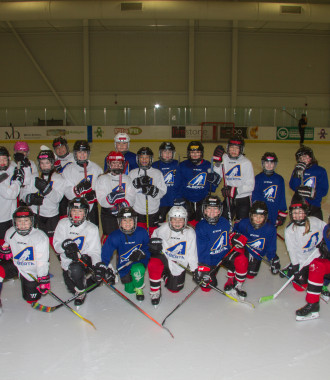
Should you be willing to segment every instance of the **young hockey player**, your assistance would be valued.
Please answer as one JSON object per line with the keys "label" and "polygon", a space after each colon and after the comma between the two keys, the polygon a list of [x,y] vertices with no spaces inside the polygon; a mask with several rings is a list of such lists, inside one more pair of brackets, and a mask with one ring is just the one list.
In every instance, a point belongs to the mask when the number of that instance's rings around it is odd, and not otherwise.
{"label": "young hockey player", "polygon": [[136,190],[136,200],[133,207],[138,215],[138,225],[148,229],[149,234],[151,235],[153,230],[158,227],[159,217],[159,212],[160,200],[167,193],[167,188],[161,171],[152,167],[153,157],[153,151],[148,147],[141,147],[137,153],[137,160],[139,167],[129,172],[129,175]]}
{"label": "young hockey player", "polygon": [[[320,251],[318,247],[322,240],[324,228],[327,224],[314,216],[308,216],[309,206],[299,194],[295,193],[293,197],[289,208],[289,212],[291,223],[286,227],[285,234],[285,242],[291,261],[290,265],[285,270],[289,277],[294,276],[294,280],[293,285],[296,290],[302,291],[308,283],[309,292],[307,296],[307,305],[301,309],[297,310],[296,315],[297,320],[309,319],[310,316],[314,317],[315,312],[318,317],[319,306],[312,294],[316,284],[317,290],[322,290],[323,281],[319,289],[317,285],[319,283],[308,282],[309,271],[314,272],[315,268],[312,261],[320,257]],[[309,274],[313,279],[313,273]]]}
{"label": "young hockey player", "polygon": [[149,249],[151,256],[148,266],[150,285],[151,302],[156,308],[159,303],[161,298],[161,279],[163,278],[165,282],[165,287],[170,291],[174,293],[178,292],[183,289],[185,280],[185,270],[175,263],[178,262],[187,268],[188,264],[191,271],[197,270],[197,258],[196,235],[194,229],[187,225],[187,210],[181,206],[173,206],[168,213],[168,222],[163,224],[157,229],[153,233],[149,243]]}
{"label": "young hockey player", "polygon": [[[123,174],[127,174],[132,170],[138,167],[137,161],[135,153],[129,151],[130,139],[130,137],[125,133],[117,133],[114,138],[114,142],[115,150],[123,154],[125,161],[125,173]],[[107,158],[105,158],[104,163],[104,172],[108,171]]]}
{"label": "young hockey player", "polygon": [[123,207],[118,214],[118,221],[119,229],[111,233],[102,248],[102,261],[108,266],[106,275],[110,278],[114,277],[112,269],[109,264],[115,251],[118,253],[117,265],[120,268],[129,262],[131,263],[119,271],[119,275],[127,293],[134,294],[135,292],[137,301],[144,301],[143,287],[145,286],[144,280],[145,270],[149,260],[150,255],[148,247],[149,237],[147,232],[144,228],[137,226],[137,214],[132,207]]}
{"label": "young hockey player", "polygon": [[228,280],[225,285],[224,290],[234,296],[237,296],[243,299],[248,295],[242,288],[246,277],[248,265],[248,260],[245,254],[245,246],[247,239],[242,235],[238,233],[230,233],[230,225],[227,219],[222,217],[223,205],[218,196],[214,195],[209,195],[204,199],[202,208],[203,218],[196,226],[196,230],[198,257],[198,270],[195,275],[195,280],[198,284],[204,278],[205,282],[202,286],[202,290],[208,292],[211,288],[206,284],[211,284],[217,287],[217,281],[216,276],[219,268],[216,268],[220,262],[229,270],[227,272]]}
{"label": "young hockey player", "polygon": [[229,139],[227,145],[226,154],[223,154],[221,166],[215,166],[214,171],[218,173],[221,177],[225,176],[224,181],[224,186],[221,190],[223,197],[227,200],[224,204],[224,217],[229,218],[229,211],[228,206],[229,204],[231,218],[235,218],[238,220],[249,217],[249,211],[251,204],[251,198],[254,187],[254,174],[252,164],[244,155],[244,149],[245,143],[242,137],[238,136]]}
{"label": "young hockey player", "polygon": [[[12,278],[19,275],[21,281],[23,298],[30,304],[39,300],[44,293],[45,295],[50,288],[49,263],[49,244],[47,236],[43,232],[38,229],[34,228],[34,215],[31,209],[26,206],[19,206],[13,214],[13,226],[8,229],[5,236],[5,243],[0,249],[0,293],[2,288],[4,279]],[[31,278],[29,274],[33,275],[37,280],[36,282]],[[1,299],[0,301],[0,314],[1,312]]]}
{"label": "young hockey player", "polygon": [[54,167],[55,158],[54,153],[50,150],[41,150],[37,157],[38,165],[40,172],[40,177],[32,177],[31,183],[27,186],[23,187],[20,196],[20,197],[28,207],[29,205],[36,216],[36,223],[37,227],[46,233],[52,246],[54,232],[59,220],[59,205],[66,189],[66,183],[60,174],[56,173]]}
{"label": "young hockey player", "polygon": [[12,217],[13,213],[17,207],[17,198],[20,192],[21,187],[24,182],[24,178],[25,174],[23,169],[19,169],[11,164],[10,156],[6,147],[0,146],[0,202],[1,206],[0,221],[0,246],[4,243],[4,239],[6,231],[12,226]]}
{"label": "young hockey player", "polygon": [[221,179],[219,174],[212,172],[211,163],[203,158],[204,154],[204,146],[198,141],[193,141],[188,144],[187,151],[187,155],[188,159],[180,163],[176,173],[174,189],[177,198],[175,201],[175,205],[181,205],[187,208],[188,212],[188,219],[191,224],[194,225],[202,218],[202,205],[203,199],[207,196],[209,192],[214,192],[219,184]]}
{"label": "young hockey player", "polygon": [[[14,145],[14,153],[13,157],[16,164],[20,161],[20,167],[23,168],[28,168],[30,173],[33,175],[38,175],[38,172],[36,164],[31,160],[29,159],[29,155],[30,149],[28,143],[24,141],[17,141]],[[26,179],[27,181],[28,176],[26,171],[25,173]]]}
{"label": "young hockey player", "polygon": [[285,194],[285,188],[284,177],[274,172],[278,162],[276,154],[271,152],[267,152],[262,155],[261,162],[263,171],[255,177],[255,186],[252,195],[252,202],[258,201],[262,201],[266,203],[268,211],[268,219],[274,226],[278,227],[284,224],[287,216],[287,208]]}
{"label": "young hockey player", "polygon": [[319,166],[317,161],[311,148],[304,146],[299,148],[295,154],[297,163],[291,177],[289,184],[290,187],[293,191],[297,191],[302,197],[304,197],[310,207],[310,216],[314,216],[323,221],[323,215],[321,207],[322,198],[326,196],[328,192],[329,186],[327,172],[323,167]]}
{"label": "young hockey player", "polygon": [[174,183],[177,167],[178,169],[178,161],[174,159],[175,155],[175,146],[170,142],[163,142],[159,148],[159,160],[153,163],[152,166],[162,172],[167,189],[166,194],[161,198],[160,203],[159,213],[160,215],[159,219],[160,223],[166,221],[166,216],[171,207],[173,206],[176,195],[174,191]]}
{"label": "young hockey player", "polygon": [[[87,201],[81,197],[77,197],[69,201],[68,208],[68,218],[61,219],[56,228],[54,236],[54,246],[56,253],[60,255],[64,281],[69,291],[74,294],[80,293],[88,287],[87,278],[88,268],[92,268],[95,276],[92,281],[101,281],[105,274],[106,268],[105,264],[101,260],[101,247],[99,231],[96,225],[88,221],[89,206]],[[86,297],[86,293],[82,293],[76,298],[74,302],[77,307],[84,303]]]}
{"label": "young hockey player", "polygon": [[118,223],[117,219],[118,211],[123,207],[133,206],[135,202],[136,192],[131,180],[127,175],[123,174],[125,162],[123,154],[119,152],[111,151],[107,157],[108,170],[97,178],[95,188],[97,198],[101,208],[101,219],[104,237],[102,238],[103,242],[109,234],[118,228]]}
{"label": "young hockey player", "polygon": [[69,188],[68,199],[72,199],[75,197],[84,197],[90,205],[89,220],[93,223],[98,226],[99,224],[97,201],[96,197],[95,188],[96,181],[99,175],[103,173],[101,168],[95,163],[89,160],[90,152],[90,144],[85,140],[79,140],[74,143],[73,152],[75,162],[67,166],[63,171],[62,175],[66,181]]}
{"label": "young hockey player", "polygon": [[234,230],[244,235],[248,240],[246,246],[249,258],[249,261],[247,278],[254,278],[259,272],[262,257],[266,256],[270,263],[270,269],[272,274],[277,274],[280,269],[280,260],[276,253],[277,246],[276,235],[276,228],[268,219],[268,211],[266,203],[262,201],[255,201],[252,205],[249,212],[249,218],[243,219],[234,226]]}

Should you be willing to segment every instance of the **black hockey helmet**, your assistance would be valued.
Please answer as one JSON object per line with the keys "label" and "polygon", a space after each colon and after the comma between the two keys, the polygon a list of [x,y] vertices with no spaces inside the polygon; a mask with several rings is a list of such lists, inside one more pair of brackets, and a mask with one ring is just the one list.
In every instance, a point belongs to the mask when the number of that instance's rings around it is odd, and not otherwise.
{"label": "black hockey helmet", "polygon": [[[21,206],[17,208],[13,214],[12,218],[13,220],[13,225],[16,232],[21,235],[24,236],[28,235],[31,231],[34,225],[34,214],[30,207],[26,206]],[[30,226],[26,229],[22,229],[17,226],[17,219],[21,219],[19,218],[29,218],[31,222]]]}
{"label": "black hockey helmet", "polygon": [[[41,150],[38,155],[37,157],[38,165],[39,168],[42,173],[47,175],[48,174],[52,171],[54,170],[55,156],[52,150]],[[41,160],[45,160],[45,159],[49,160],[50,164],[51,164],[51,168],[46,170],[41,168],[40,163]]]}
{"label": "black hockey helmet", "polygon": [[[263,170],[264,173],[269,176],[273,174],[277,165],[278,161],[277,155],[273,152],[265,152],[262,157],[261,159],[261,163]],[[274,164],[274,169],[272,170],[267,170],[264,164],[267,162],[273,162]]]}
{"label": "black hockey helmet", "polygon": [[[204,155],[204,147],[202,143],[198,141],[192,141],[188,144],[187,151],[187,156],[190,161],[195,165],[199,164],[202,160]],[[200,157],[196,159],[192,159],[191,156],[191,152],[194,152],[192,151],[197,151],[201,152]]]}
{"label": "black hockey helmet", "polygon": [[[72,225],[77,227],[78,226],[82,224],[86,220],[87,220],[89,212],[89,205],[86,199],[82,197],[76,197],[69,201],[68,206],[67,212],[69,220],[71,221]],[[76,220],[72,218],[71,211],[74,209],[80,209],[84,210],[84,218],[80,220]]]}
{"label": "black hockey helmet", "polygon": [[63,159],[64,158],[69,154],[69,147],[67,141],[64,137],[60,136],[61,137],[57,137],[53,140],[52,144],[54,151],[57,147],[61,146],[65,146],[66,148],[66,152],[65,154],[60,156],[60,155],[57,154],[58,157]]}
{"label": "black hockey helmet", "polygon": [[0,146],[0,156],[5,157],[7,157],[7,164],[3,166],[0,166],[0,171],[6,171],[8,169],[10,161],[10,156],[8,151],[6,147],[2,146]]}
{"label": "black hockey helmet", "polygon": [[[298,226],[304,226],[308,218],[310,208],[309,206],[303,197],[298,194],[296,191],[292,198],[291,203],[289,207],[289,211],[290,219],[292,223]],[[305,215],[304,219],[298,220],[294,219],[293,215],[293,211],[298,209],[302,209],[304,211]]]}
{"label": "black hockey helmet", "polygon": [[[136,229],[137,225],[137,218],[138,216],[134,209],[131,207],[124,207],[119,210],[117,218],[118,224],[120,231],[126,234],[130,235],[134,233]],[[123,229],[123,228],[121,225],[122,220],[126,218],[132,218],[134,222],[132,229],[128,230]]]}
{"label": "black hockey helmet", "polygon": [[[159,150],[159,157],[161,161],[167,163],[171,162],[174,158],[175,154],[175,147],[173,143],[171,142],[164,142],[160,145]],[[164,150],[173,152],[172,153],[172,158],[168,160],[164,160],[162,156],[162,153]]]}
{"label": "black hockey helmet", "polygon": [[[208,223],[212,225],[216,225],[222,214],[223,209],[223,205],[219,197],[215,195],[209,195],[203,200],[202,207],[203,217]],[[211,207],[218,208],[220,212],[217,216],[213,217],[210,217],[206,215],[205,210],[209,207]]]}
{"label": "black hockey helmet", "polygon": [[[87,163],[90,155],[90,146],[87,140],[77,140],[74,144],[73,148],[73,152],[74,158],[78,165],[82,166]],[[83,160],[78,160],[77,156],[77,152],[79,152],[80,151],[84,151],[88,153],[87,155],[87,159]]]}
{"label": "black hockey helmet", "polygon": [[307,155],[313,160],[311,161],[315,161],[315,157],[313,151],[310,147],[304,146],[303,146],[299,148],[295,154],[296,160],[298,163],[300,160],[301,156],[306,155]]}
{"label": "black hockey helmet", "polygon": [[[153,162],[153,151],[148,147],[141,147],[137,152],[137,156],[136,158],[139,168],[146,170],[150,168]],[[149,163],[147,164],[141,164],[140,159],[141,155],[142,156],[145,155],[149,156]]]}
{"label": "black hockey helmet", "polygon": [[[255,229],[256,229],[260,228],[266,224],[268,217],[268,209],[266,203],[262,201],[254,201],[249,211],[249,218],[252,225]],[[260,224],[255,224],[253,220],[253,215],[263,215],[264,217],[264,221]]]}
{"label": "black hockey helmet", "polygon": [[229,157],[232,158],[237,158],[235,157],[231,157],[229,153],[229,147],[232,146],[238,146],[240,151],[240,155],[244,154],[245,142],[242,136],[234,136],[230,138],[229,139],[227,143],[227,147],[226,151]]}

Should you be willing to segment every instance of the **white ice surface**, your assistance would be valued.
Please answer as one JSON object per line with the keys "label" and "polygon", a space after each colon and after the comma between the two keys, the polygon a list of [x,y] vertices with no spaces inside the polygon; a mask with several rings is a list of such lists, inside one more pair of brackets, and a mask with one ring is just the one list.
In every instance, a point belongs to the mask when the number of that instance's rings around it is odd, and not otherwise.
{"label": "white ice surface", "polygon": [[[305,304],[304,293],[297,292],[290,286],[275,300],[258,305],[258,299],[262,296],[274,294],[286,280],[270,274],[267,264],[262,263],[259,275],[253,280],[247,280],[244,287],[248,294],[248,300],[255,303],[255,309],[236,303],[216,292],[204,293],[199,289],[167,320],[166,325],[174,335],[174,339],[163,329],[135,309],[104,285],[87,296],[85,304],[78,311],[96,325],[96,330],[63,307],[51,314],[33,310],[22,300],[19,280],[5,282],[2,293],[3,313],[0,319],[0,371],[2,380],[62,379],[99,380],[154,380],[207,379],[211,380],[306,379],[322,377],[327,379],[330,347],[330,306],[321,301],[320,319],[304,322],[295,322],[295,310]],[[294,154],[299,144],[247,144],[246,153],[253,162],[256,175],[260,170],[260,157],[266,151],[275,151],[279,157],[278,171],[288,181],[294,165]],[[195,286],[188,274],[184,290],[176,295],[163,289],[162,301],[157,311],[150,305],[148,278],[146,277],[146,300],[138,305],[160,323],[164,318]],[[65,287],[57,259],[51,254],[52,291],[65,300],[70,296]],[[114,145],[99,143],[94,145],[91,159],[103,165],[103,157]],[[311,145],[321,165],[329,169],[329,158],[327,145]],[[284,243],[278,239],[278,252],[283,266],[289,262]],[[323,204],[324,216],[327,221],[330,209],[330,203],[327,196]],[[225,270],[221,269],[218,275],[219,288],[226,282]],[[216,144],[206,144],[205,157],[209,159]],[[32,144],[30,158],[35,158],[41,144]],[[176,143],[181,158],[185,155],[186,143]],[[48,295],[41,299],[43,304],[53,305],[57,302]],[[157,157],[159,143],[148,143]],[[135,151],[144,144],[133,143],[130,150]],[[293,194],[287,186],[287,201]],[[283,226],[279,231],[283,237]],[[117,287],[123,292],[122,284]],[[134,301],[134,296],[128,296]]]}

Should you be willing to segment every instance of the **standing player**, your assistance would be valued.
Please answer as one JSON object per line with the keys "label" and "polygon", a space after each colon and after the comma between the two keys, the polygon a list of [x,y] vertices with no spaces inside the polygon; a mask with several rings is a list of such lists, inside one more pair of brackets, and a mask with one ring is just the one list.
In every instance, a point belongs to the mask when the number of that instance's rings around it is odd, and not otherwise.
{"label": "standing player", "polygon": [[287,208],[285,194],[285,185],[283,177],[275,172],[278,161],[276,154],[271,152],[267,152],[262,156],[261,161],[263,172],[259,173],[255,178],[255,187],[252,193],[252,202],[257,201],[262,201],[266,203],[268,211],[268,219],[274,226],[278,227],[284,224],[287,216]]}
{"label": "standing player", "polygon": [[290,188],[294,191],[296,191],[303,197],[304,197],[310,207],[310,215],[323,220],[323,215],[321,207],[322,198],[327,195],[329,188],[328,178],[326,170],[323,167],[319,166],[317,161],[311,148],[303,146],[304,147],[299,148],[295,154],[297,163],[291,177],[289,184]]}
{"label": "standing player", "polygon": [[220,262],[229,270],[227,272],[228,280],[225,285],[224,290],[234,296],[244,298],[248,295],[242,288],[246,277],[248,265],[248,260],[245,254],[245,244],[247,240],[244,236],[238,233],[230,233],[230,225],[227,219],[222,216],[223,205],[218,196],[214,195],[210,195],[205,198],[202,205],[203,219],[197,224],[196,229],[198,256],[199,265],[195,276],[195,280],[198,284],[203,278],[206,282],[202,286],[202,290],[207,292],[211,289],[208,285],[218,286],[216,276],[219,268],[216,268]]}
{"label": "standing player", "polygon": [[[123,174],[127,174],[132,170],[138,167],[138,166],[135,153],[129,151],[130,139],[130,137],[125,133],[117,133],[114,138],[114,140],[115,150],[123,154],[125,161],[125,173]],[[107,161],[107,157],[106,156],[104,163],[104,171],[105,173],[108,169]]]}
{"label": "standing player", "polygon": [[109,265],[115,251],[117,251],[118,256],[117,260],[117,264],[119,268],[130,262],[130,264],[119,271],[119,275],[127,293],[134,294],[135,292],[137,301],[144,301],[143,287],[145,286],[144,279],[145,271],[150,255],[148,248],[149,237],[147,232],[144,228],[137,226],[137,214],[132,207],[125,207],[120,210],[118,214],[118,222],[119,228],[110,234],[102,248],[102,260],[108,268],[106,276],[112,278],[114,275]]}
{"label": "standing player", "polygon": [[152,167],[153,157],[153,151],[148,147],[141,147],[137,153],[137,160],[139,167],[130,171],[129,175],[136,190],[136,200],[133,207],[138,215],[138,225],[148,229],[151,236],[153,230],[158,226],[159,218],[159,212],[160,200],[167,193],[167,188],[161,171]]}
{"label": "standing player", "polygon": [[185,206],[188,211],[188,220],[192,225],[196,225],[198,221],[202,219],[202,205],[203,199],[207,196],[209,192],[214,192],[219,184],[221,179],[219,174],[212,172],[211,163],[203,158],[204,154],[204,146],[198,141],[193,141],[188,144],[187,151],[187,155],[188,159],[180,163],[176,173],[174,189],[177,199],[175,200],[175,204]]}
{"label": "standing player", "polygon": [[187,267],[188,265],[191,271],[197,270],[197,258],[196,235],[194,229],[187,225],[187,212],[185,208],[181,206],[173,206],[168,213],[168,223],[164,223],[157,229],[153,233],[149,243],[149,250],[152,256],[149,261],[148,268],[150,283],[150,287],[151,303],[156,307],[160,303],[161,295],[161,279],[163,278],[165,282],[165,287],[170,291],[174,293],[178,292],[183,289],[185,280],[185,270],[175,263],[177,262]]}
{"label": "standing player", "polygon": [[124,158],[123,153],[112,151],[107,155],[107,162],[108,168],[106,172],[98,177],[95,186],[96,195],[101,208],[101,218],[103,233],[102,243],[109,234],[118,228],[118,221],[117,219],[118,211],[123,207],[133,206],[135,201],[136,193],[131,180],[127,175],[123,174],[124,170]]}
{"label": "standing player", "polygon": [[95,189],[96,180],[99,175],[103,173],[101,168],[95,163],[89,160],[90,152],[90,144],[85,140],[79,140],[74,143],[73,152],[75,162],[65,168],[62,174],[69,188],[68,199],[72,199],[75,197],[84,197],[88,202],[90,206],[90,221],[96,225],[99,226],[98,210]]}
{"label": "standing player", "polygon": [[166,216],[171,207],[173,206],[176,195],[174,191],[174,181],[176,173],[178,166],[178,160],[174,160],[175,154],[175,146],[170,142],[163,142],[159,148],[159,160],[153,163],[152,166],[162,172],[167,189],[166,194],[161,198],[159,211],[160,215],[159,219],[160,223],[166,221]]}
{"label": "standing player", "polygon": [[[23,298],[30,304],[34,303],[40,299],[42,295],[47,293],[50,288],[49,263],[49,244],[47,236],[41,231],[33,227],[34,223],[34,215],[31,209],[25,205],[17,208],[13,215],[13,226],[8,229],[5,236],[5,243],[0,249],[0,255],[1,259],[0,268],[0,293],[1,291],[4,279],[9,279],[19,275],[21,281],[22,293]],[[33,275],[38,281],[34,281],[29,275]],[[0,314],[1,312],[1,299],[0,301]]]}
{"label": "standing player", "polygon": [[[80,293],[87,288],[87,276],[88,268],[92,268],[94,272],[95,276],[94,280],[98,282],[101,281],[105,274],[106,268],[105,264],[101,262],[101,246],[98,227],[87,220],[89,209],[88,202],[83,198],[77,197],[69,201],[68,210],[68,218],[61,219],[56,228],[54,236],[54,246],[55,250],[61,257],[61,266],[63,270],[63,277],[66,285],[69,291],[74,294]],[[86,293],[82,293],[76,298],[74,302],[77,307],[84,303],[86,297]]]}
{"label": "standing player", "polygon": [[230,213],[233,220],[234,216],[238,220],[249,217],[249,211],[251,204],[251,198],[254,187],[254,174],[252,164],[244,155],[244,149],[245,143],[242,137],[238,136],[228,140],[226,154],[223,155],[222,160],[222,165],[214,169],[222,178],[223,176],[222,169],[224,172],[225,177],[224,182],[224,186],[221,190],[223,197],[227,199],[227,201],[224,206],[224,217],[229,218],[228,203],[230,206]]}

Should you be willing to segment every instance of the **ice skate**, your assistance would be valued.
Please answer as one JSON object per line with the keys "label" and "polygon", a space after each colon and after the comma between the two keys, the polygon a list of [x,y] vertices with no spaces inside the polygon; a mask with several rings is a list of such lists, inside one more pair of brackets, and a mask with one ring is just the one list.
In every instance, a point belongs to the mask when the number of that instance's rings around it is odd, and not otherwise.
{"label": "ice skate", "polygon": [[158,290],[154,292],[150,292],[151,300],[152,305],[157,309],[160,303],[161,299],[161,292],[159,288]]}
{"label": "ice skate", "polygon": [[81,294],[75,299],[74,304],[78,309],[85,301],[86,295],[86,294],[87,293],[83,293]]}
{"label": "ice skate", "polygon": [[327,287],[328,286],[323,285],[321,293],[321,297],[327,304],[330,298],[330,293]]}
{"label": "ice skate", "polygon": [[296,320],[298,321],[302,321],[315,319],[319,318],[319,310],[320,308],[319,303],[308,303],[303,307],[301,308],[296,311]]}
{"label": "ice skate", "polygon": [[247,292],[242,289],[243,283],[239,282],[238,281],[235,285],[234,289],[235,289],[237,296],[239,299],[244,300],[247,296]]}
{"label": "ice skate", "polygon": [[136,299],[140,302],[142,302],[144,300],[144,296],[143,289],[141,288],[137,288],[135,289],[136,295]]}
{"label": "ice skate", "polygon": [[229,278],[225,284],[224,287],[224,291],[230,295],[232,295],[234,297],[238,296],[237,295],[236,291],[234,287],[234,282],[233,278]]}

